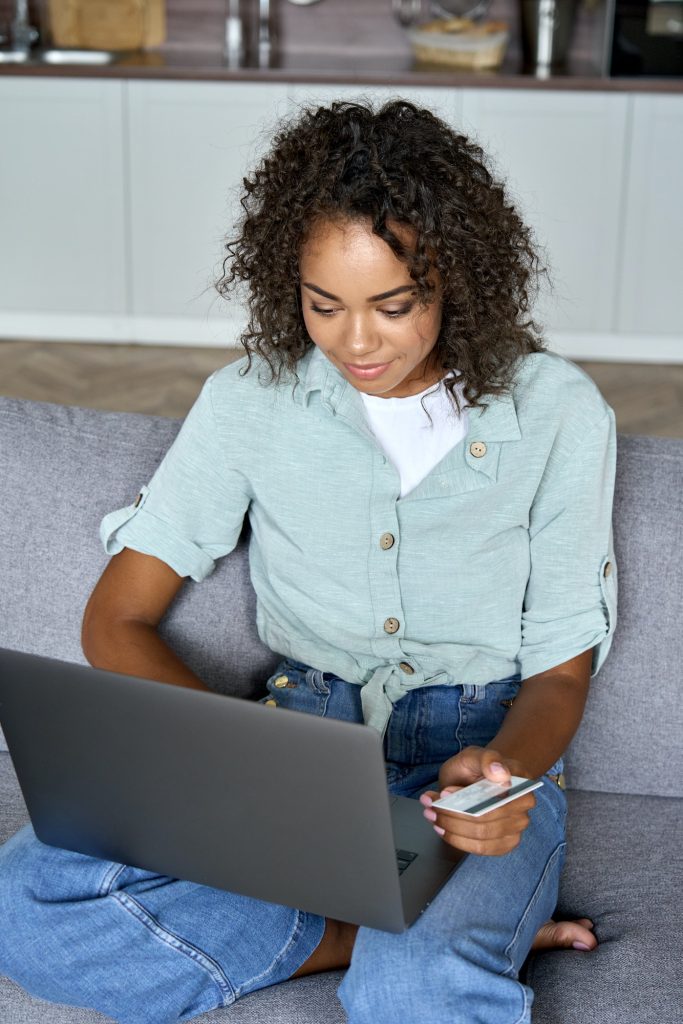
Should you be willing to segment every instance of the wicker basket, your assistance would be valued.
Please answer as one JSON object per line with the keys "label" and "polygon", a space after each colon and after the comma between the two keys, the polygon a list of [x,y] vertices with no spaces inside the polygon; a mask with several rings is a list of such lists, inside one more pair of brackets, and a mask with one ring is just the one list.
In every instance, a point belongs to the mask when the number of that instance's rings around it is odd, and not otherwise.
{"label": "wicker basket", "polygon": [[161,45],[165,40],[165,0],[49,0],[49,11],[52,42],[56,47],[115,50],[132,50]]}
{"label": "wicker basket", "polygon": [[502,64],[508,43],[509,34],[508,25],[504,22],[487,22],[479,25],[469,19],[454,18],[429,22],[409,31],[415,57],[420,62],[468,69],[495,68]]}

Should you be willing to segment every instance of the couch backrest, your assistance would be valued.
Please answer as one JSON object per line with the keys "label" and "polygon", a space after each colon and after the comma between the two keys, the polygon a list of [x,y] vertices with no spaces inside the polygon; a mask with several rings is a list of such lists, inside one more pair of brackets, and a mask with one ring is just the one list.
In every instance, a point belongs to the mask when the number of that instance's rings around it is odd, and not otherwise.
{"label": "couch backrest", "polygon": [[[149,478],[178,431],[180,421],[140,415],[106,412],[0,397],[0,580],[0,646],[85,663],[80,643],[80,626],[85,603],[107,560],[99,539],[99,521],[106,512],[130,503]],[[661,794],[679,793],[674,777],[683,722],[678,682],[683,656],[681,621],[681,482],[683,478],[683,440],[619,435],[614,520],[614,537],[619,583],[618,623],[608,660],[594,681],[583,723],[566,760],[569,785],[575,788]],[[249,579],[245,536],[236,549],[201,586],[188,581],[161,626],[163,635],[185,661],[214,689],[244,696],[259,695],[278,657],[261,643],[255,629],[255,598]]]}

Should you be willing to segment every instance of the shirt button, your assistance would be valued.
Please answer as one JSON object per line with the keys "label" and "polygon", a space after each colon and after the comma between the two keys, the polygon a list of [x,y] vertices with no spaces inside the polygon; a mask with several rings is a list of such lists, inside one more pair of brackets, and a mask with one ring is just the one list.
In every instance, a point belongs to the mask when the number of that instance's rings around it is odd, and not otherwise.
{"label": "shirt button", "polygon": [[395,538],[391,533],[387,532],[381,535],[380,540],[380,545],[383,550],[388,550],[395,544]]}
{"label": "shirt button", "polygon": [[270,699],[264,702],[265,706],[277,706],[277,702],[272,699]]}
{"label": "shirt button", "polygon": [[472,443],[469,450],[472,455],[477,458],[483,457],[486,453],[487,449],[486,443],[477,441]]}
{"label": "shirt button", "polygon": [[279,675],[274,681],[275,687],[280,688],[286,687],[289,681],[288,676],[284,675]]}
{"label": "shirt button", "polygon": [[384,629],[387,633],[392,634],[398,631],[400,627],[400,622],[395,618],[391,617],[384,621]]}
{"label": "shirt button", "polygon": [[415,670],[412,665],[406,662],[399,663],[399,667],[405,674],[410,675],[414,674]]}
{"label": "shirt button", "polygon": [[605,565],[603,572],[604,577],[608,577],[611,574],[612,570],[612,563],[608,561]]}

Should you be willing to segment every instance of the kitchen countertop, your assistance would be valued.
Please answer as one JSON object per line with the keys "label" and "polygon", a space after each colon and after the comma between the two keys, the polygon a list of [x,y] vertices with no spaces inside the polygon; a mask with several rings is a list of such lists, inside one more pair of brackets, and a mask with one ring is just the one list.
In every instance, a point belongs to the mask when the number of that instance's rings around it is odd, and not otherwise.
{"label": "kitchen countertop", "polygon": [[347,52],[326,52],[320,55],[292,52],[283,54],[269,67],[227,67],[219,50],[204,48],[192,49],[166,46],[156,50],[127,52],[108,65],[53,65],[32,61],[22,64],[0,63],[0,75],[78,78],[266,82],[309,84],[337,84],[367,86],[518,88],[608,91],[683,93],[683,78],[665,77],[608,78],[601,75],[595,66],[586,61],[570,60],[565,71],[547,76],[522,72],[520,58],[512,53],[507,54],[501,67],[495,70],[460,70],[417,63],[403,54],[383,54],[374,59],[366,54],[355,59]]}

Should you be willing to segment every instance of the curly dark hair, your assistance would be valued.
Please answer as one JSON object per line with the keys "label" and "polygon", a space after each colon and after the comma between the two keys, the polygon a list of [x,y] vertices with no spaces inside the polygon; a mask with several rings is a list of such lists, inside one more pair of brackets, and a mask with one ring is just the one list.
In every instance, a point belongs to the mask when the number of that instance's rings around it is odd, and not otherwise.
{"label": "curly dark hair", "polygon": [[[373,230],[407,266],[421,304],[426,306],[435,286],[426,278],[431,266],[436,267],[442,283],[442,325],[434,352],[444,370],[460,370],[459,383],[466,403],[475,407],[483,395],[508,393],[520,355],[546,350],[536,323],[528,317],[530,285],[538,292],[538,275],[549,271],[540,265],[531,230],[523,222],[501,183],[492,176],[482,149],[429,111],[399,98],[376,109],[365,98],[360,102],[334,102],[328,107],[302,109],[296,118],[278,124],[271,149],[243,184],[238,238],[226,242],[227,253],[216,289],[226,298],[237,281],[248,285],[249,324],[240,339],[248,356],[247,372],[256,353],[264,359],[278,382],[284,370],[296,377],[296,363],[313,344],[305,328],[300,299],[299,252],[312,225],[321,218],[370,219]],[[393,222],[413,228],[414,246],[407,249],[388,225]],[[458,407],[455,377],[446,381]]]}

